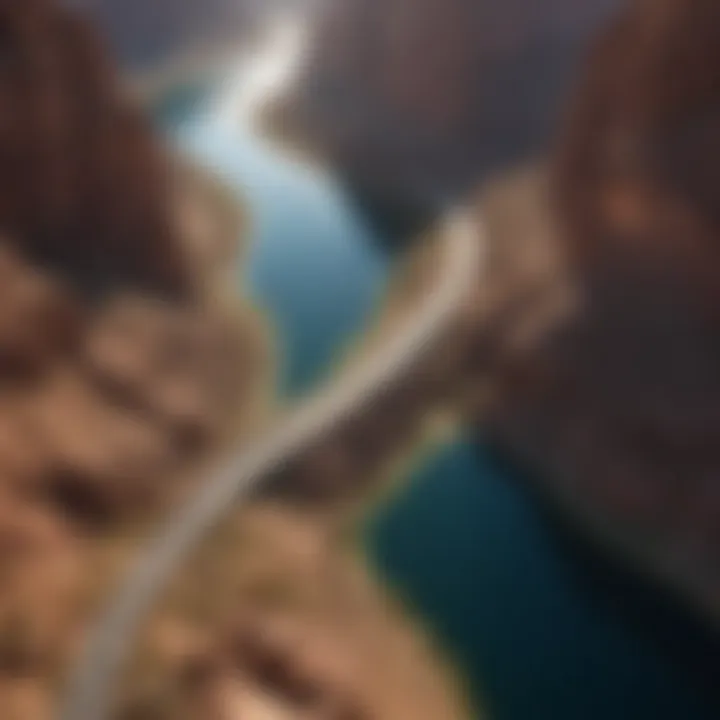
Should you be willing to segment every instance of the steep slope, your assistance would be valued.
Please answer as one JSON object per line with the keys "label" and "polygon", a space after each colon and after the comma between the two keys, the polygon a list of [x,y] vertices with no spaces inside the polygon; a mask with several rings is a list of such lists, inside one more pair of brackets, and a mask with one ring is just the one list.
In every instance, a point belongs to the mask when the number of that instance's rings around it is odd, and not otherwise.
{"label": "steep slope", "polygon": [[449,197],[497,167],[546,148],[560,104],[565,97],[590,35],[622,0],[557,1],[539,4],[528,0],[498,3],[463,0],[425,0],[421,3],[405,1],[345,0],[327,4],[314,33],[304,79],[277,112],[284,116],[290,132],[316,148],[338,166],[351,182],[370,194],[427,202]]}

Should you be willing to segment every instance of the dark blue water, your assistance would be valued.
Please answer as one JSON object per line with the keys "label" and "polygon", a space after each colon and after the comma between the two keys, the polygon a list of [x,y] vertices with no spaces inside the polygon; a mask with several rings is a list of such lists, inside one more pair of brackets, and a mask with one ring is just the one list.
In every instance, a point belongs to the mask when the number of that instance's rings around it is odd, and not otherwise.
{"label": "dark blue water", "polygon": [[[592,557],[570,553],[536,503],[515,481],[519,473],[473,442],[466,440],[445,447],[412,477],[405,491],[371,520],[367,534],[369,551],[381,573],[422,616],[463,666],[475,698],[498,720],[704,720],[720,717],[712,692],[697,677],[712,685],[720,662],[713,646],[671,611],[660,610],[616,574],[599,569]],[[253,223],[249,263],[243,269],[256,301],[270,313],[278,336],[282,366],[281,389],[286,395],[305,393],[331,371],[335,358],[368,324],[385,289],[390,262],[378,249],[373,234],[329,178],[289,161],[253,137],[201,117],[174,128],[182,145],[207,165],[214,167],[250,206]]]}
{"label": "dark blue water", "polygon": [[720,668],[716,645],[691,620],[615,568],[603,566],[589,551],[576,552],[569,537],[558,533],[536,501],[516,481],[516,469],[469,439],[447,446],[415,474],[403,495],[373,518],[368,529],[370,552],[384,576],[428,622],[435,634],[462,663],[477,704],[483,702],[495,720],[651,720],[707,720],[720,717],[716,674]]}

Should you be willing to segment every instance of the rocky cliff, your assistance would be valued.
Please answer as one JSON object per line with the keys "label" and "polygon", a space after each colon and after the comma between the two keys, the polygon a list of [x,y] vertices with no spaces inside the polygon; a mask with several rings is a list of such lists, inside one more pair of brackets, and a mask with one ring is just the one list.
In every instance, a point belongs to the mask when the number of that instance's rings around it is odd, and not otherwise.
{"label": "rocky cliff", "polygon": [[22,3],[4,3],[1,18],[7,60],[0,69],[0,107],[4,110],[0,132],[0,225],[7,241],[28,260],[57,272],[77,290],[92,294],[123,284],[176,296],[188,295],[191,283],[188,263],[173,226],[171,160],[138,109],[127,99],[98,36],[80,13],[67,12],[47,0],[26,0]]}
{"label": "rocky cliff", "polygon": [[720,584],[717,571],[720,554],[720,413],[718,309],[718,273],[720,132],[717,120],[720,103],[720,6],[713,0],[636,0],[598,41],[575,101],[552,181],[560,241],[573,275],[582,292],[577,311],[525,355],[509,363],[496,382],[502,402],[492,420],[497,440],[533,468],[541,482],[585,531],[681,593],[717,623],[720,616]]}
{"label": "rocky cliff", "polygon": [[445,197],[462,189],[487,171],[543,149],[551,135],[557,109],[567,91],[589,36],[622,0],[554,0],[542,3],[525,0],[501,2],[458,0],[343,0],[328,4],[319,17],[304,76],[281,112],[299,135],[340,166],[352,183],[372,194],[426,202]]}

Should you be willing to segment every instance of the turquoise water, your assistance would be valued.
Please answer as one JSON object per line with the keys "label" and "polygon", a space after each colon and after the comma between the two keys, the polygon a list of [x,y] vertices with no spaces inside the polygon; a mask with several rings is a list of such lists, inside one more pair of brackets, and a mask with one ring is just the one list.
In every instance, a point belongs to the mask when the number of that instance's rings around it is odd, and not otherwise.
{"label": "turquoise water", "polygon": [[176,137],[185,150],[216,171],[230,187],[236,188],[250,209],[252,229],[249,255],[243,262],[244,284],[258,304],[270,314],[276,336],[281,367],[280,390],[288,397],[306,394],[329,373],[348,345],[372,320],[386,290],[390,261],[380,248],[382,244],[337,187],[321,172],[283,158],[276,150],[240,130],[201,118],[175,128]]}
{"label": "turquoise water", "polygon": [[[380,571],[422,616],[463,666],[475,694],[498,720],[707,720],[720,717],[717,693],[699,686],[698,676],[713,676],[720,663],[719,653],[679,617],[656,607],[616,575],[597,568],[591,559],[569,553],[535,503],[514,481],[519,473],[468,439],[444,447],[412,477],[405,491],[369,522],[367,533],[369,552]],[[367,326],[385,289],[391,262],[378,248],[377,238],[328,177],[289,161],[253,137],[201,117],[174,127],[178,141],[201,161],[215,168],[250,204],[253,215],[252,247],[245,273],[256,301],[270,312],[280,341],[283,369],[280,384],[287,396],[309,392],[331,369],[339,352]]]}

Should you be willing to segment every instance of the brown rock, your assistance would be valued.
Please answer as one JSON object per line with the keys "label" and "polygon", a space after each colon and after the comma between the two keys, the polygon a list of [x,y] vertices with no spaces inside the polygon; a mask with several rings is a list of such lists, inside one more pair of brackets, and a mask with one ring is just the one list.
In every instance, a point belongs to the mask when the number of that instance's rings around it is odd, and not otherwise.
{"label": "brown rock", "polygon": [[686,3],[681,0],[636,1],[599,40],[571,111],[556,175],[556,196],[570,251],[595,275],[610,262],[638,265],[717,290],[717,236],[720,231],[717,190],[720,185],[720,134],[717,111],[720,53],[718,49],[720,8],[711,0]]}
{"label": "brown rock", "polygon": [[470,187],[490,171],[546,150],[553,135],[555,115],[567,96],[574,67],[583,55],[588,36],[623,0],[515,0],[500,3],[487,0],[348,0],[327,4],[311,46],[308,69],[283,108],[274,108],[277,125],[289,124],[302,145],[311,145],[335,163],[349,180],[372,200],[399,200],[414,205],[435,204]]}
{"label": "brown rock", "polygon": [[0,400],[0,475],[3,483],[20,490],[33,492],[39,487],[48,470],[48,458],[46,450],[43,446],[32,419],[33,413],[27,398],[11,395]]}
{"label": "brown rock", "polygon": [[60,661],[73,628],[81,584],[79,546],[69,530],[55,517],[47,512],[4,495],[0,503],[0,636],[0,665],[5,673],[13,674],[47,670],[47,663]]}
{"label": "brown rock", "polygon": [[256,615],[248,618],[232,633],[229,643],[231,656],[242,681],[234,685],[232,706],[250,713],[252,708],[259,718],[266,717],[260,711],[267,713],[267,718],[302,717],[311,720],[340,720],[351,717],[366,718],[353,695],[353,679],[350,673],[342,674],[348,665],[346,656],[336,645],[311,634],[311,628],[280,616]]}
{"label": "brown rock", "polygon": [[0,707],[2,707],[4,720],[50,720],[53,716],[53,708],[51,695],[42,682],[34,678],[10,679],[0,680]]}
{"label": "brown rock", "polygon": [[96,34],[77,13],[48,0],[30,0],[20,3],[4,3],[0,25],[10,56],[0,71],[0,108],[5,108],[0,129],[0,146],[3,157],[0,178],[0,223],[28,259],[51,267],[69,279],[73,285],[95,294],[115,284],[129,284],[157,292],[183,296],[190,288],[189,272],[170,222],[169,166],[163,150],[138,112],[123,98],[118,82]]}
{"label": "brown rock", "polygon": [[686,596],[716,621],[720,619],[716,490],[720,458],[720,384],[718,380],[718,240],[720,229],[715,193],[720,141],[717,124],[706,122],[720,99],[717,6],[714,2],[637,1],[600,41],[577,102],[557,167],[554,192],[561,233],[548,241],[562,244],[581,291],[576,311],[554,328],[527,343],[499,368],[500,391],[491,421],[497,439],[534,468],[541,482],[587,533]]}
{"label": "brown rock", "polygon": [[5,243],[0,249],[0,366],[9,380],[16,381],[19,375],[29,375],[38,371],[61,355],[73,349],[81,328],[81,315],[80,308],[70,292],[49,275],[37,271],[21,260]]}
{"label": "brown rock", "polygon": [[88,367],[102,386],[115,393],[119,402],[141,409],[172,432],[182,447],[192,449],[216,437],[223,424],[239,407],[245,382],[244,344],[241,330],[223,318],[200,311],[190,311],[136,297],[125,297],[117,300],[99,315],[87,338],[85,356]]}
{"label": "brown rock", "polygon": [[168,473],[173,467],[174,457],[167,434],[146,420],[112,405],[109,399],[100,395],[79,378],[70,374],[60,373],[50,381],[37,401],[35,420],[41,439],[50,460],[47,480],[48,489],[67,511],[79,514],[87,519],[104,517],[131,508],[138,510],[156,498]]}
{"label": "brown rock", "polygon": [[340,438],[334,438],[308,450],[299,458],[275,474],[267,487],[267,493],[296,501],[312,503],[341,499],[353,496],[360,490],[361,480],[368,475],[355,462],[352,454]]}

